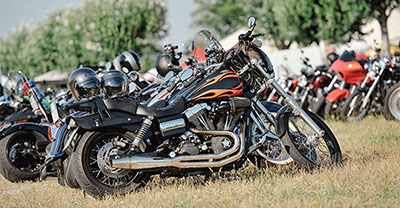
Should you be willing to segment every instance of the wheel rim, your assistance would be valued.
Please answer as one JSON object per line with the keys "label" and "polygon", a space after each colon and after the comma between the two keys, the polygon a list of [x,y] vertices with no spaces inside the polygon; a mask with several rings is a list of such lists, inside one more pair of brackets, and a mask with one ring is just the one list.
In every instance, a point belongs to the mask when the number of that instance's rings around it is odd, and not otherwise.
{"label": "wheel rim", "polygon": [[349,107],[348,107],[346,112],[345,113],[346,119],[351,122],[357,122],[361,120],[362,118],[366,116],[368,107],[367,107],[363,109],[361,108],[365,95],[365,94],[363,91],[360,95],[354,96],[350,102]]}
{"label": "wheel rim", "polygon": [[36,156],[34,156],[36,150],[35,148],[36,140],[33,135],[20,134],[12,137],[12,138],[7,145],[7,149],[8,153],[7,154],[9,162],[16,168],[21,171],[27,173],[38,173],[40,168],[40,164],[42,164],[42,160]]}
{"label": "wheel rim", "polygon": [[398,87],[390,94],[388,103],[389,107],[389,110],[391,114],[395,119],[400,120],[400,87]]}
{"label": "wheel rim", "polygon": [[332,142],[328,140],[326,135],[322,138],[315,138],[313,131],[306,123],[301,117],[291,114],[289,121],[290,121],[289,126],[289,131],[291,135],[291,138],[295,146],[306,159],[318,166],[327,166],[331,165],[335,161],[333,157],[333,146]]}
{"label": "wheel rim", "polygon": [[[267,140],[264,145],[260,147],[256,150],[259,155],[268,161],[275,164],[287,164],[293,161],[289,154],[288,154],[280,141],[281,140]],[[251,140],[253,144],[257,143],[262,137],[261,132],[257,125],[252,124],[251,136]],[[268,129],[274,129],[272,125],[273,124],[270,124]],[[263,123],[268,123],[265,119]]]}
{"label": "wheel rim", "polygon": [[121,134],[110,133],[106,133],[96,137],[89,145],[84,158],[87,165],[83,167],[85,167],[89,173],[90,177],[102,185],[108,187],[112,187],[120,189],[128,186],[136,180],[140,172],[123,169],[112,168],[110,164],[110,156],[118,153],[117,147],[112,144],[116,141],[126,140]]}

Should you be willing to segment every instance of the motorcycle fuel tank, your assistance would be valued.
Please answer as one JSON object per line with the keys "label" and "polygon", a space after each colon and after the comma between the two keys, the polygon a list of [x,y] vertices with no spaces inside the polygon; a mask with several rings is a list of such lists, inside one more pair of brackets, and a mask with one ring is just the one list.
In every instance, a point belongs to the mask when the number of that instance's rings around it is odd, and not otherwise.
{"label": "motorcycle fuel tank", "polygon": [[221,68],[216,71],[200,82],[187,93],[186,100],[189,101],[193,101],[209,99],[214,99],[226,97],[230,97],[240,95],[243,93],[243,84],[239,76],[235,72]]}

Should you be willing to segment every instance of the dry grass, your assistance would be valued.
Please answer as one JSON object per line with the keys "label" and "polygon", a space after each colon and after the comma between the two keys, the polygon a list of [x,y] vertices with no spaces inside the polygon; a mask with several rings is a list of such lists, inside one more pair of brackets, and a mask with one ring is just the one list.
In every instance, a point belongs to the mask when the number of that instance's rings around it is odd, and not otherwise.
{"label": "dry grass", "polygon": [[331,169],[318,170],[313,173],[304,172],[291,167],[271,168],[265,171],[257,170],[252,165],[241,171],[231,172],[222,175],[213,175],[211,180],[205,181],[198,177],[194,177],[183,179],[164,179],[154,178],[146,188],[123,197],[98,200],[86,195],[81,191],[59,186],[55,180],[50,180],[43,183],[35,182],[28,182],[16,184],[10,183],[0,176],[0,207],[134,207],[274,207],[400,207],[400,178],[399,174],[400,166],[400,123],[392,121],[387,121],[380,117],[369,117],[358,124],[353,124],[337,122],[327,122],[335,133],[341,146],[344,158],[344,165]]}

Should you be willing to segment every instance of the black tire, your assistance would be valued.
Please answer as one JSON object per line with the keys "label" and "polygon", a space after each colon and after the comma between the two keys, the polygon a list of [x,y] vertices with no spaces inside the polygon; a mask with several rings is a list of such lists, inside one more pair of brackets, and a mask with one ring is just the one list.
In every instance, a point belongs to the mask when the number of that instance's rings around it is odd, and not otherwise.
{"label": "black tire", "polygon": [[[117,173],[120,173],[122,179],[118,181],[114,178],[108,177],[107,174],[114,174],[106,171],[103,172],[98,165],[100,161],[97,157],[102,147],[106,146],[111,139],[116,137],[125,138],[128,136],[132,139],[132,135],[127,135],[128,133],[113,132],[89,132],[85,134],[79,142],[77,148],[71,157],[72,167],[75,176],[78,183],[81,188],[92,196],[100,198],[108,194],[111,195],[123,195],[133,191],[144,185],[149,180],[149,174],[130,170],[122,170],[114,169]],[[101,142],[104,144],[98,149],[96,154],[95,145]],[[110,185],[114,182],[120,183],[117,185]],[[90,159],[90,157],[95,155],[95,159]],[[104,182],[100,181],[100,177],[106,181]],[[107,161],[104,160],[104,166]]]}
{"label": "black tire", "polygon": [[36,143],[39,141],[47,141],[47,138],[41,134],[37,132],[31,131],[23,131],[21,130],[8,135],[0,140],[0,173],[8,180],[12,182],[17,182],[27,180],[33,180],[38,178],[40,173],[39,167],[44,161],[38,157],[32,154],[22,153],[25,151],[26,153],[28,149],[36,154],[41,154],[37,151],[37,147]]}
{"label": "black tire", "polygon": [[311,105],[311,110],[314,114],[319,115],[322,117],[324,117],[324,115],[325,97],[323,96],[319,96],[318,99],[319,100]]}
{"label": "black tire", "polygon": [[66,185],[71,188],[76,189],[80,188],[80,187],[76,179],[73,169],[72,170],[71,156],[68,157],[68,158],[63,161],[64,178],[65,182]]}
{"label": "black tire", "polygon": [[326,101],[326,103],[324,109],[324,114],[323,112],[324,117],[323,118],[330,120],[339,120],[340,116],[341,109],[341,105],[343,104],[341,100],[339,100],[332,102]]}
{"label": "black tire", "polygon": [[393,119],[400,121],[400,83],[397,83],[388,90],[386,94],[384,105],[384,115],[386,119],[391,120],[395,120]]}
{"label": "black tire", "polygon": [[[363,91],[357,90],[354,93],[349,96],[343,105],[340,115],[341,120],[347,122],[357,122],[363,119],[367,114],[369,110],[371,102],[371,99],[369,99],[368,103],[365,108],[361,109],[361,107],[363,100],[367,93]],[[373,95],[369,96],[372,97]]]}
{"label": "black tire", "polygon": [[[313,113],[305,110],[308,115],[325,133],[322,139],[316,140],[316,142],[320,144],[311,145],[305,143],[306,135],[311,134],[311,129],[306,125],[303,127],[308,127],[308,130],[304,129],[303,128],[304,132],[301,131],[293,126],[293,123],[297,124],[300,122],[305,123],[299,116],[296,116],[292,113],[288,113],[283,117],[285,126],[285,132],[281,140],[285,147],[287,151],[293,159],[295,163],[302,167],[307,169],[311,169],[319,167],[327,167],[335,165],[341,162],[341,151],[338,143],[334,135],[327,125]],[[322,147],[321,145],[325,146],[325,150],[319,149]],[[325,155],[325,158],[320,157]],[[302,124],[297,126],[303,126]],[[308,150],[305,148],[309,148]]]}

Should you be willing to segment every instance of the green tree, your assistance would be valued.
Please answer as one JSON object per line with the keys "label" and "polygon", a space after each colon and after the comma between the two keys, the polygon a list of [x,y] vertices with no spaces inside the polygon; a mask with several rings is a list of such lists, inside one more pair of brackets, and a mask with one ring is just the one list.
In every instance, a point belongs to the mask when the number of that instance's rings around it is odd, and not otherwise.
{"label": "green tree", "polygon": [[193,24],[204,26],[212,29],[216,32],[223,37],[228,35],[239,29],[242,25],[243,26],[247,18],[247,12],[245,8],[247,2],[240,0],[194,0],[198,4],[198,8],[193,13],[196,19]]}
{"label": "green tree", "polygon": [[383,51],[385,55],[389,55],[390,53],[390,44],[389,39],[387,22],[389,17],[395,8],[398,8],[400,5],[400,0],[365,0],[364,3],[368,5],[371,9],[370,16],[368,17],[377,19],[381,27],[381,33],[382,37],[381,42]]}
{"label": "green tree", "polygon": [[156,41],[166,36],[165,23],[165,3],[160,0],[90,0],[84,2],[78,7],[55,11],[48,15],[45,20],[38,23],[22,26],[8,35],[5,39],[0,40],[0,60],[3,72],[9,72],[14,73],[19,70],[23,71],[30,77],[55,69],[70,71],[74,70],[81,64],[97,65],[101,61],[109,61],[125,50],[134,50],[142,57],[144,71],[151,67],[149,59],[159,53],[161,48]]}
{"label": "green tree", "polygon": [[[215,8],[199,15],[196,24],[206,25],[219,32],[224,36],[240,27],[246,22],[242,19],[251,15],[258,17],[258,30],[266,33],[268,37],[273,39],[276,47],[279,49],[284,49],[289,48],[292,43],[296,42],[301,45],[305,45],[322,40],[326,40],[332,43],[343,42],[349,41],[354,34],[361,34],[361,26],[365,23],[370,11],[369,6],[362,1],[352,0],[304,0],[300,1],[296,0],[277,1],[269,0],[251,0],[244,2],[240,1],[236,4],[237,1],[219,0],[215,0],[210,2],[198,0],[199,6],[199,11],[209,8]],[[228,28],[231,30],[222,30],[219,28],[222,24],[224,28]],[[226,14],[227,11],[239,11],[235,13]],[[240,17],[243,13],[246,17]]]}

